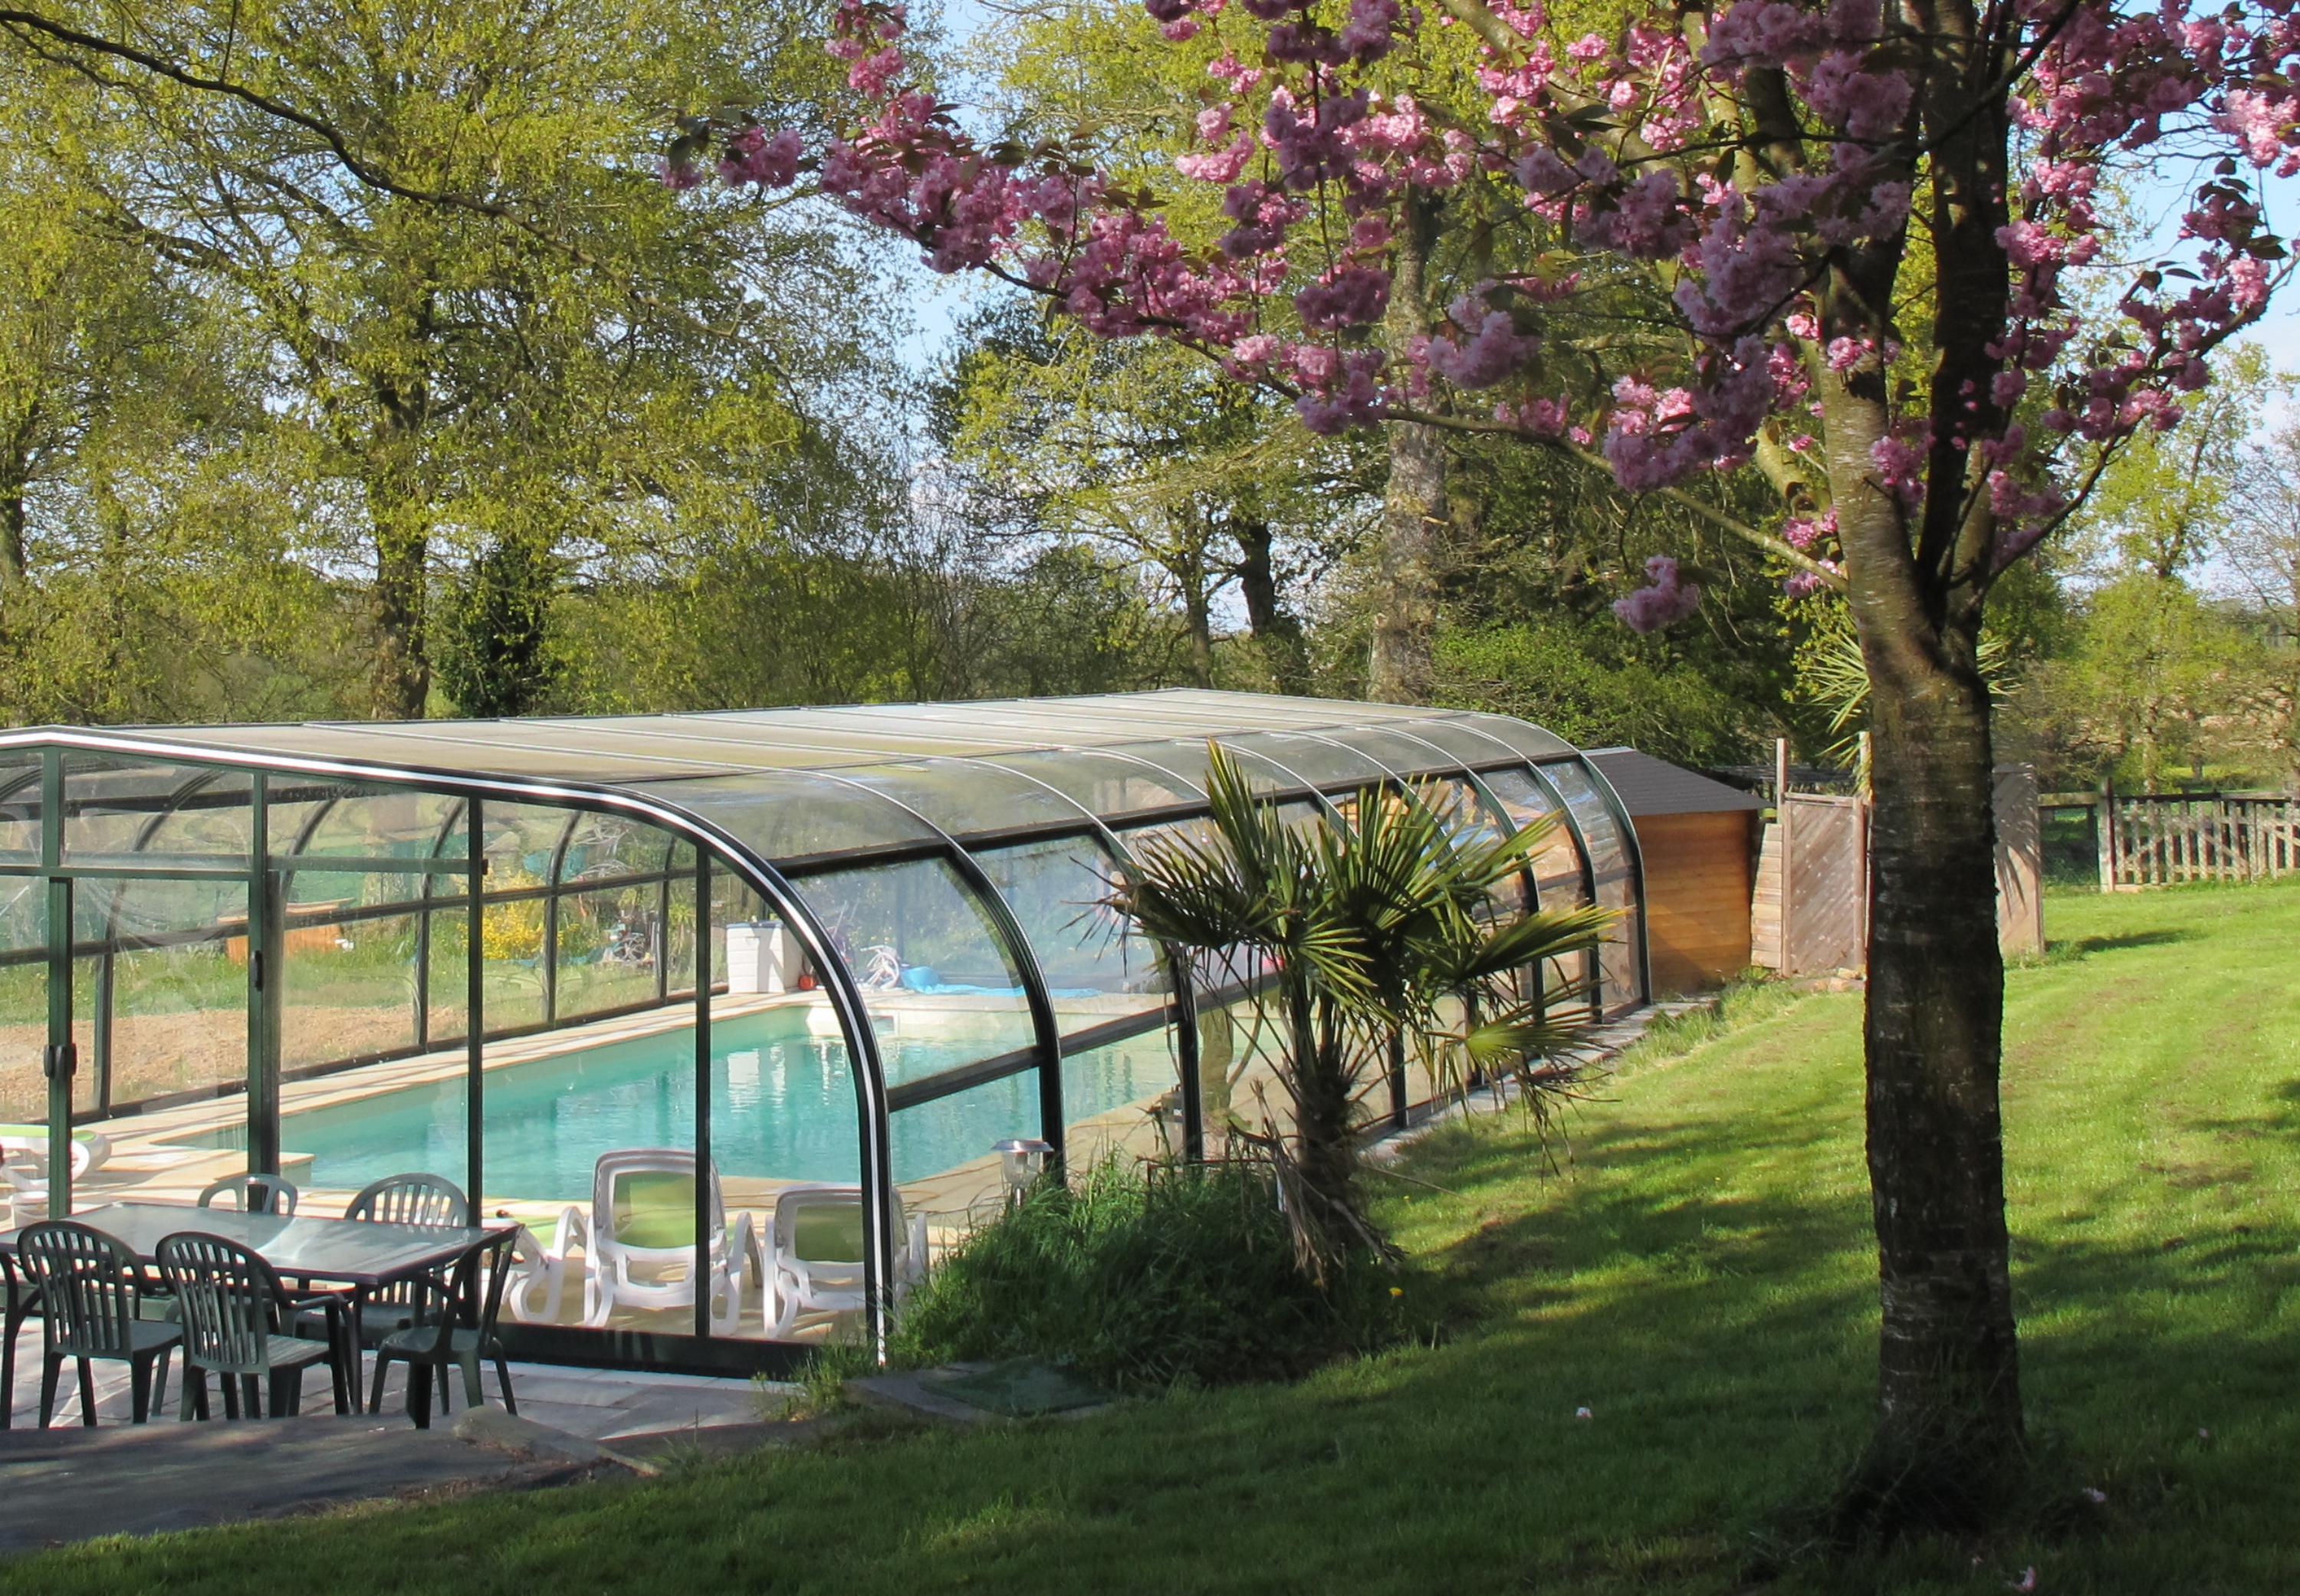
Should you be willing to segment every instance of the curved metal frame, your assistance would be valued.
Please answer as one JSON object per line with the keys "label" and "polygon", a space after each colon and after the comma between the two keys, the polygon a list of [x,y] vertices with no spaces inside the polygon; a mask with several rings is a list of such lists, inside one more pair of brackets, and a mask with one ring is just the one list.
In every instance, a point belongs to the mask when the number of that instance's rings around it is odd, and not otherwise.
{"label": "curved metal frame", "polygon": [[884,1065],[862,997],[811,908],[771,863],[723,828],[692,813],[656,800],[589,783],[490,778],[460,772],[338,759],[247,754],[154,738],[68,730],[48,730],[35,734],[0,734],[0,748],[22,745],[103,752],[143,752],[186,765],[304,774],[388,784],[475,798],[549,803],[635,817],[688,839],[702,857],[705,848],[720,855],[796,931],[817,969],[846,1035],[863,1125],[862,1170],[866,1222],[864,1268],[868,1334],[883,1356],[892,1286],[890,1268],[892,1227]]}
{"label": "curved metal frame", "polygon": [[[0,748],[52,749],[153,757],[206,772],[178,792],[178,800],[229,769],[315,777],[457,797],[432,843],[436,856],[460,817],[484,800],[558,806],[571,811],[553,846],[546,915],[553,912],[569,845],[584,813],[614,814],[666,833],[665,872],[682,842],[695,849],[699,879],[719,861],[797,935],[846,1034],[861,1118],[870,1333],[883,1348],[893,1248],[892,1174],[885,1064],[861,988],[842,961],[800,881],[723,826],[682,805],[658,784],[705,762],[621,751],[632,762],[663,767],[663,777],[633,776],[630,785],[551,777],[488,777],[414,762],[238,751],[146,733],[122,734],[64,728],[0,734]],[[979,752],[870,751],[866,763],[923,762],[981,767],[1045,791],[1077,819],[997,834],[996,843],[976,844],[929,819],[911,803],[829,768],[729,761],[710,767],[712,774],[765,773],[862,791],[910,819],[930,856],[945,860],[983,913],[1021,979],[1041,1074],[1040,1115],[1048,1141],[1061,1146],[1062,1038],[1038,950],[975,852],[1072,835],[1092,839],[1098,852],[1121,868],[1132,868],[1136,857],[1111,819],[1036,774],[1004,761],[1020,752],[1071,752],[1138,766],[1203,814],[1204,786],[1138,750],[1183,736],[1157,724],[1126,744],[1044,742]],[[1578,820],[1538,761],[1463,717],[1440,712],[1366,723],[1431,752],[1434,765],[1406,777],[1391,761],[1326,734],[1342,727],[1249,725],[1212,735],[1218,742],[1252,736],[1238,754],[1280,779],[1279,799],[1306,798],[1330,817],[1338,814],[1335,793],[1375,785],[1409,789],[1416,777],[1460,781],[1480,808],[1506,824],[1507,812],[1482,777],[1495,769],[1522,769],[1557,809],[1579,857],[1585,890],[1595,902],[1594,857]],[[1172,990],[1162,1018],[1171,1030],[1193,1143],[1204,1135],[1196,1094],[1196,997],[1188,963],[1172,948],[1158,944]],[[1622,834],[1637,923],[1640,994],[1649,991],[1641,856],[1615,792],[1588,761],[1568,750],[1556,759],[1586,771]],[[1294,737],[1326,745],[1370,768],[1347,781],[1310,781],[1259,743],[1266,737]],[[1496,759],[1479,761],[1415,734],[1431,720],[1442,720],[1496,748]],[[1048,730],[1041,718],[992,713],[985,719],[1020,731]],[[300,828],[296,852],[344,794],[321,802]],[[546,753],[574,751],[508,737],[490,745]],[[704,947],[697,947],[698,1020],[709,1002]],[[428,874],[415,911],[427,933],[435,895]],[[886,740],[934,740],[905,727],[879,734]],[[7,868],[11,874],[49,872],[29,862]],[[694,741],[725,742],[738,753],[742,739],[698,736]],[[788,736],[814,744],[810,727],[790,727]],[[9,792],[41,778],[36,770],[10,784]],[[618,727],[633,737],[671,736]],[[1528,902],[1539,901],[1528,869]],[[419,1015],[419,1041],[427,1028],[428,1010]],[[667,963],[667,948],[657,958],[659,977]],[[164,814],[146,825],[147,841]],[[698,1117],[708,1118],[707,1092]]]}

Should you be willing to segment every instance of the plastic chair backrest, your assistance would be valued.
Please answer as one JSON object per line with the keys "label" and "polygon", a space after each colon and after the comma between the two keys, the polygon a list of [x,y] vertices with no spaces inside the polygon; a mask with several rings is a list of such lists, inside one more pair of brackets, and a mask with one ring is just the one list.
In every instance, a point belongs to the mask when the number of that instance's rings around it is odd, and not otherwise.
{"label": "plastic chair backrest", "polygon": [[[596,1164],[593,1208],[594,1231],[618,1246],[654,1251],[691,1248],[695,1243],[696,1158],[692,1151],[674,1149],[623,1149],[602,1154]],[[720,1180],[714,1163],[710,1172],[711,1238],[714,1243],[725,1233],[725,1216]]]}
{"label": "plastic chair backrest", "polygon": [[[472,1204],[459,1186],[445,1177],[421,1172],[409,1172],[379,1178],[361,1190],[346,1208],[344,1218],[382,1223],[441,1226],[470,1226]],[[411,1276],[378,1288],[366,1294],[368,1302],[403,1308],[419,1307],[427,1286]]]}
{"label": "plastic chair backrest", "polygon": [[232,1199],[222,1206],[246,1212],[264,1212],[281,1217],[293,1217],[301,1195],[296,1186],[277,1175],[252,1174],[221,1178],[210,1184],[198,1196],[197,1202],[200,1208],[214,1208],[221,1198]]}
{"label": "plastic chair backrest", "polygon": [[469,1226],[471,1221],[471,1201],[456,1184],[443,1176],[420,1172],[408,1172],[383,1177],[362,1188],[345,1209],[344,1218],[384,1223],[442,1226]]}
{"label": "plastic chair backrest", "polygon": [[773,1245],[778,1253],[808,1262],[859,1267],[862,1261],[865,1220],[861,1191],[854,1188],[796,1187],[784,1190],[778,1197],[773,1219]]}
{"label": "plastic chair backrest", "polygon": [[212,1370],[228,1374],[262,1374],[270,1368],[269,1343],[280,1328],[288,1299],[276,1271],[260,1255],[225,1238],[189,1231],[163,1237],[155,1249],[161,1270],[178,1300],[187,1356]]}
{"label": "plastic chair backrest", "polygon": [[124,1357],[132,1350],[131,1325],[137,1318],[144,1273],[138,1259],[115,1239],[90,1226],[66,1219],[35,1223],[19,1233],[19,1258],[40,1291],[42,1309],[57,1349],[79,1357]]}

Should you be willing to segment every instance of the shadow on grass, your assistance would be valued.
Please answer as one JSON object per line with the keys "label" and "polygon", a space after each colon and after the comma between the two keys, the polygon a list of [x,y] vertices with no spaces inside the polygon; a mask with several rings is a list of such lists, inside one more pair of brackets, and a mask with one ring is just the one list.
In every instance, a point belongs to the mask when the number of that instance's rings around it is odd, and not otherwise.
{"label": "shadow on grass", "polygon": [[2199,934],[2189,930],[2161,928],[2108,935],[2098,935],[2050,942],[2041,963],[2058,964],[2085,960],[2100,953],[2153,947],[2199,939]]}

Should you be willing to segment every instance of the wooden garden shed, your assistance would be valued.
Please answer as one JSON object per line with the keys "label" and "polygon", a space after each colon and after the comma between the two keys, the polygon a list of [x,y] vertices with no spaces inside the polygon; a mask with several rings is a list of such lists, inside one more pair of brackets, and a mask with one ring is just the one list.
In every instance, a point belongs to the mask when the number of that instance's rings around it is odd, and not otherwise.
{"label": "wooden garden shed", "polygon": [[1642,857],[1653,993],[1656,997],[1713,989],[1751,965],[1752,874],[1755,836],[1762,802],[1749,794],[1631,748],[1589,750],[1588,757],[1612,784],[1633,822]]}

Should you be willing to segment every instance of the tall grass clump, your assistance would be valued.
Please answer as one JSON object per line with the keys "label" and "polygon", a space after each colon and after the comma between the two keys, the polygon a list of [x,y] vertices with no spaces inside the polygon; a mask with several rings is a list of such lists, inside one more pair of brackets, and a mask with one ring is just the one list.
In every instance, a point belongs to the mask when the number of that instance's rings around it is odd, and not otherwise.
{"label": "tall grass clump", "polygon": [[1246,1161],[1181,1168],[1110,1160],[1066,1184],[1046,1182],[1014,1209],[977,1232],[938,1267],[900,1312],[894,1350],[903,1361],[924,1364],[1026,1357],[1064,1367],[1104,1388],[1127,1392],[1294,1377],[1318,1365],[1383,1339],[1391,1271],[1371,1262],[1329,1272],[1322,1284],[1298,1266],[1295,1241],[1269,1168]]}

